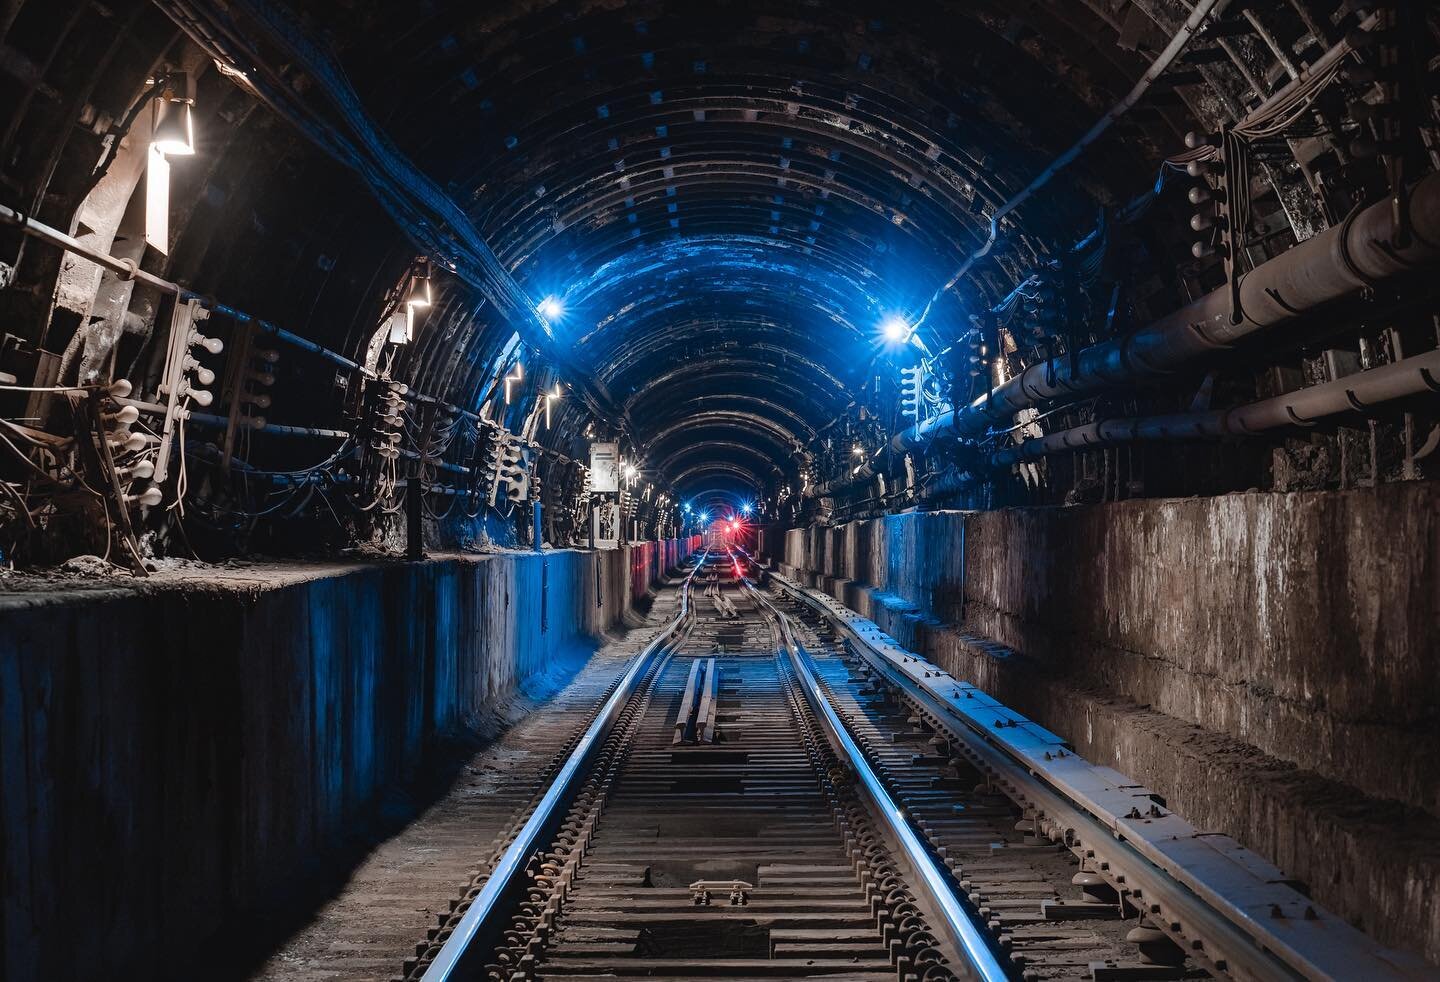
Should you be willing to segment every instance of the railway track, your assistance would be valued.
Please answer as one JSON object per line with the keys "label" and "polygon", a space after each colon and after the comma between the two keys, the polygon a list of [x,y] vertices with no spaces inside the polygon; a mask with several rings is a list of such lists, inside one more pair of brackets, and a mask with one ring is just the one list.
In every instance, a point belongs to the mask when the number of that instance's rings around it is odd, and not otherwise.
{"label": "railway track", "polygon": [[[741,575],[742,555],[701,556],[677,591],[674,616],[606,695],[544,793],[495,841],[496,857],[419,946],[406,980],[499,979],[1005,979],[1359,978],[1422,978],[1415,965],[1316,909],[1267,865],[1221,836],[1225,864],[1200,872],[1147,852],[1146,832],[1098,819],[1108,790],[1150,807],[1122,818],[1154,828],[1171,852],[1202,839],[1147,792],[1078,759],[1058,739],[909,654],[853,614],[776,576],[767,590]],[[1256,924],[1255,905],[1283,924]]]}

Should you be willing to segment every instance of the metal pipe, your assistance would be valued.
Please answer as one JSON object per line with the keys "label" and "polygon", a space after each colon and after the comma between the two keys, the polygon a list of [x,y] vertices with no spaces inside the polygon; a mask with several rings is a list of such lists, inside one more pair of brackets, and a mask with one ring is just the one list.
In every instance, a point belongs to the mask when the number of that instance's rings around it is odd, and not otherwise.
{"label": "metal pipe", "polygon": [[1385,403],[1427,392],[1440,393],[1440,349],[1384,366],[1228,410],[1106,420],[1058,431],[992,453],[990,463],[998,468],[1060,452],[1148,440],[1217,438],[1251,435],[1291,426],[1310,426],[1324,418],[1349,412],[1360,412]]}
{"label": "metal pipe", "polygon": [[1201,356],[1228,349],[1255,334],[1400,275],[1440,264],[1440,173],[1433,173],[1416,183],[1409,198],[1412,239],[1402,247],[1391,242],[1392,218],[1389,198],[1353,214],[1342,222],[1255,268],[1240,281],[1241,319],[1232,321],[1229,288],[1216,290],[1125,338],[1097,344],[1079,351],[1073,359],[1062,354],[1038,363],[973,402],[896,435],[892,444],[901,451],[922,446],[938,435],[973,436],[1025,409],[1047,400],[1087,396],[1110,387],[1164,375]]}

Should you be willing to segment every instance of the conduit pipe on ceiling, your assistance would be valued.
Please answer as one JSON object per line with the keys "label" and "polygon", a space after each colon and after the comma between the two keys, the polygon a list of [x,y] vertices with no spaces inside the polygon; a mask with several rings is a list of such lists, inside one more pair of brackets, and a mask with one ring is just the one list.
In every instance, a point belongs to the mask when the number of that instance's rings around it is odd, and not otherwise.
{"label": "conduit pipe on ceiling", "polygon": [[1108,388],[1162,376],[1198,358],[1230,348],[1255,334],[1408,272],[1440,266],[1440,173],[1432,173],[1413,186],[1408,204],[1413,232],[1408,245],[1392,244],[1391,202],[1388,198],[1352,214],[1346,220],[1255,268],[1240,283],[1242,318],[1232,322],[1229,289],[1221,288],[1123,338],[1081,349],[1073,360],[1064,354],[1039,362],[967,405],[897,434],[892,444],[899,450],[919,448],[941,434],[972,438],[996,423],[1008,423],[1017,412],[1048,400],[1089,396]]}
{"label": "conduit pipe on ceiling", "polygon": [[1364,412],[1380,405],[1427,392],[1440,393],[1440,349],[1335,380],[1227,410],[1106,420],[1055,432],[995,452],[989,457],[992,466],[1003,467],[1055,453],[1150,440],[1197,439],[1247,436],[1288,427],[1312,425],[1325,418],[1351,412]]}

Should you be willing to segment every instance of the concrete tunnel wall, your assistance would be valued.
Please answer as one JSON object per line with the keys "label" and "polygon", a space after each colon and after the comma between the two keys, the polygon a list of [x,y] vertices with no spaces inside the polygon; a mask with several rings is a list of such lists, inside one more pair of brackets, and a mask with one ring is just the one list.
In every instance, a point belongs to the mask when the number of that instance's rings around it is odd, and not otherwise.
{"label": "concrete tunnel wall", "polygon": [[1227,832],[1312,886],[1318,898],[1383,938],[1440,958],[1440,756],[1416,750],[1440,743],[1440,484],[1410,483],[1344,493],[1240,494],[1209,498],[1143,500],[1100,506],[906,514],[784,534],[782,568],[869,617],[900,641],[1062,734],[1090,759],[1116,767],[1160,792],[1193,823]]}
{"label": "concrete tunnel wall", "polygon": [[185,945],[201,941],[314,865],[383,791],[416,769],[433,738],[462,730],[490,702],[566,650],[586,645],[623,619],[658,578],[699,543],[693,539],[641,543],[614,551],[449,557],[411,564],[294,567],[167,582],[0,596],[0,785],[13,790],[0,805],[1,978],[155,977]]}

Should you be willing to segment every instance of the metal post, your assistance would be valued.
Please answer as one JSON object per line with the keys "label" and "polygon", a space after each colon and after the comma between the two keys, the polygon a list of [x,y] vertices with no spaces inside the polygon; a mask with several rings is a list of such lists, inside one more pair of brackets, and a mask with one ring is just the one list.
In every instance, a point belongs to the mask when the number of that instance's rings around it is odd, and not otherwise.
{"label": "metal post", "polygon": [[541,552],[543,547],[542,534],[542,507],[541,502],[537,499],[532,502],[533,534],[533,543],[535,552]]}
{"label": "metal post", "polygon": [[417,475],[407,478],[406,494],[407,538],[407,561],[417,561],[423,558],[422,523],[422,481]]}

